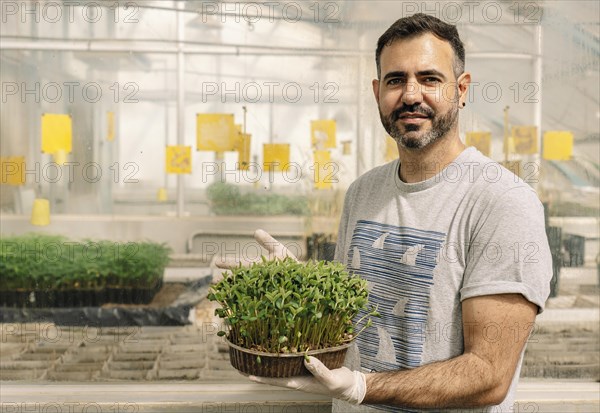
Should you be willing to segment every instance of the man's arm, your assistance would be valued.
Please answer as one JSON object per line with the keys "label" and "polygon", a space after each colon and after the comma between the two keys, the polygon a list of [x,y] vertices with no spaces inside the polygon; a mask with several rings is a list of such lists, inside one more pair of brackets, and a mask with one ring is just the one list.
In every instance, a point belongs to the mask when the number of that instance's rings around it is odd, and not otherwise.
{"label": "man's arm", "polygon": [[462,306],[464,346],[464,353],[458,357],[408,370],[366,374],[366,395],[362,403],[369,404],[384,404],[418,408],[437,408],[474,407],[498,404],[504,400],[508,391],[524,345],[528,338],[537,313],[537,306],[529,302],[521,294],[504,294],[469,298],[463,301]]}

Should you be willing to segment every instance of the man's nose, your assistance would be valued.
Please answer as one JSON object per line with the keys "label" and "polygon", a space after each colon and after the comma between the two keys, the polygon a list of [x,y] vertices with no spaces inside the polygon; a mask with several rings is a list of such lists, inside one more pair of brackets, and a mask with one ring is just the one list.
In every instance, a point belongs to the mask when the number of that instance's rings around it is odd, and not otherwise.
{"label": "man's nose", "polygon": [[417,104],[422,102],[423,98],[421,87],[417,82],[407,82],[405,89],[402,95],[402,103],[406,105],[412,105]]}

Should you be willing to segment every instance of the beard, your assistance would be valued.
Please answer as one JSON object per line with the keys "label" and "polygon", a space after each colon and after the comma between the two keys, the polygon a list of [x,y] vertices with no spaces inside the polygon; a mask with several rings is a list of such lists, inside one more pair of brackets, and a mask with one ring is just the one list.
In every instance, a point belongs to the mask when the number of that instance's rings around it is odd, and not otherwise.
{"label": "beard", "polygon": [[[380,119],[387,133],[401,146],[408,149],[421,149],[427,146],[443,137],[453,128],[457,121],[458,117],[458,105],[452,106],[444,115],[437,115],[432,109],[427,106],[419,105],[405,105],[391,112],[389,116],[384,116],[379,108]],[[410,112],[419,113],[427,116],[431,123],[431,129],[427,130],[422,130],[426,125],[412,124],[407,124],[403,125],[403,131],[395,124],[404,112]]]}

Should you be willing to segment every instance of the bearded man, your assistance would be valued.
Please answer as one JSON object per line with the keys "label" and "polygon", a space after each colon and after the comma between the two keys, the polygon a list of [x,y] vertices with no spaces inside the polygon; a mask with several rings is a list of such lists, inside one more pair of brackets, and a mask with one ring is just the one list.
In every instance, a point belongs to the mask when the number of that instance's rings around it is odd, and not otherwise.
{"label": "bearded man", "polygon": [[[530,186],[472,147],[466,148],[459,138],[458,113],[465,106],[471,75],[465,71],[465,50],[455,27],[428,15],[418,14],[397,20],[379,39],[376,50],[377,78],[371,83],[383,126],[397,143],[399,159],[371,170],[354,181],[347,192],[338,235],[336,259],[369,282],[369,302],[377,306],[381,316],[357,338],[342,368],[329,370],[313,356],[305,365],[314,376],[273,379],[250,376],[254,381],[332,396],[334,412],[396,411],[413,412],[423,409],[498,412],[511,412],[525,346],[537,314],[542,311],[550,290],[551,257],[545,232],[543,207]],[[256,236],[276,256],[290,255],[281,245],[260,230]]]}

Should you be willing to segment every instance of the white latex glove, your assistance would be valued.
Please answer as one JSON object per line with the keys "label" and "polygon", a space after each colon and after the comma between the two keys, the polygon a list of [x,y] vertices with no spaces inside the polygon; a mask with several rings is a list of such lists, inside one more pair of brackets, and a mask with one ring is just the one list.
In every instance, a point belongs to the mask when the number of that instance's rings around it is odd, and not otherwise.
{"label": "white latex glove", "polygon": [[[298,261],[294,254],[289,251],[282,243],[278,241],[262,229],[257,229],[254,234],[255,240],[263,247],[267,250],[267,259],[271,260],[278,259],[282,259],[289,257],[297,261]],[[254,262],[260,262],[260,259],[252,261],[241,257],[239,259],[229,260],[225,260],[215,254],[210,264],[210,268],[213,268],[213,283],[219,282],[222,278],[225,271],[232,268],[237,267],[240,263],[244,266],[248,266]]]}
{"label": "white latex glove", "polygon": [[326,367],[321,361],[314,357],[309,356],[309,363],[305,359],[304,364],[313,376],[300,376],[285,378],[269,378],[250,375],[248,378],[253,381],[260,383],[289,388],[306,392],[320,394],[343,400],[356,405],[362,403],[366,393],[366,376],[361,372],[357,371],[353,371],[345,367],[331,370]]}

